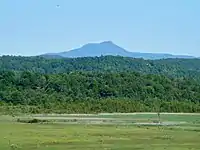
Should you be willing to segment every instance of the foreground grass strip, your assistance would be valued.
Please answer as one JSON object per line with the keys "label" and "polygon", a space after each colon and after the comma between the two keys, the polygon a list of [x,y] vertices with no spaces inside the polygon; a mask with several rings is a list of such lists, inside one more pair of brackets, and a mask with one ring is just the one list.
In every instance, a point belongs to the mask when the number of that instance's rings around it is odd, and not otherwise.
{"label": "foreground grass strip", "polygon": [[[20,149],[21,150],[88,150],[100,150],[104,149],[121,150],[143,150],[141,149],[148,150],[199,150],[200,146],[200,134],[199,129],[200,127],[197,123],[193,131],[193,127],[188,125],[191,128],[187,128],[187,126],[177,128],[173,127],[140,126],[130,126],[126,125],[122,126],[116,125],[84,125],[56,124],[49,123],[47,124],[33,123],[35,124],[14,122],[2,121],[6,119],[4,118],[0,123],[0,150]],[[190,119],[186,116],[190,122],[198,118],[195,117],[194,119]]]}

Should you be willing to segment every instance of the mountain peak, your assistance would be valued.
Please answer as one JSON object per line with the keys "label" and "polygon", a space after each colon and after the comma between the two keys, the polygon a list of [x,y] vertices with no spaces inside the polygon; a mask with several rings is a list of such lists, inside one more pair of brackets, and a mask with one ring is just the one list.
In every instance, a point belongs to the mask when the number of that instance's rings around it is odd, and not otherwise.
{"label": "mountain peak", "polygon": [[111,41],[104,41],[99,44],[109,44],[116,45]]}
{"label": "mountain peak", "polygon": [[83,49],[83,47],[94,46],[105,46],[103,45],[108,46],[112,46],[110,45],[114,46],[112,45],[118,46],[111,41],[102,41],[104,42],[94,43],[89,43],[82,46]]}

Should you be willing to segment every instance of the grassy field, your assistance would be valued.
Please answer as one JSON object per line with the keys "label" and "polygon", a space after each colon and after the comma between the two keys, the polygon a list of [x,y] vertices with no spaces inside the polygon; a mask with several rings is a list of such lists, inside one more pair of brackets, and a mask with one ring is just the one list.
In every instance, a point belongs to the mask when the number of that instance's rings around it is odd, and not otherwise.
{"label": "grassy field", "polygon": [[[178,122],[182,124],[172,125],[174,126],[163,126],[135,125],[134,122],[151,122],[156,120],[156,116],[155,114],[111,115],[102,114],[102,115],[77,116],[75,115],[46,115],[24,116],[19,116],[14,118],[9,116],[0,116],[0,150],[20,149],[21,150],[103,150],[101,149],[108,150],[200,150],[200,115],[174,115],[162,114],[161,118],[163,122]],[[31,119],[35,118],[48,120],[50,122],[32,124],[28,123],[17,122],[18,118],[23,119]],[[92,123],[91,119],[96,120],[117,120],[119,121],[109,124],[108,124],[97,121],[96,124]],[[66,121],[71,119],[76,118],[74,122]],[[84,118],[84,122],[78,121]],[[127,120],[130,121],[126,124]]]}

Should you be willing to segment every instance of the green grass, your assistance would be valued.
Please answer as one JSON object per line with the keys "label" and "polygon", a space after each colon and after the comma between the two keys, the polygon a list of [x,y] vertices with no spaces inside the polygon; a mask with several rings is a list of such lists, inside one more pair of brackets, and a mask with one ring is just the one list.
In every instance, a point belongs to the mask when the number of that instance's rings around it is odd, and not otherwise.
{"label": "green grass", "polygon": [[[186,115],[166,115],[165,121],[184,121],[188,124],[181,126],[171,127],[145,126],[123,125],[103,125],[75,124],[52,123],[36,124],[21,123],[17,122],[12,118],[8,116],[0,116],[0,150],[9,150],[13,149],[26,150],[100,150],[104,149],[111,150],[200,150],[200,123],[193,124],[194,120],[200,120],[200,116]],[[148,118],[152,115],[142,115],[142,118]],[[141,116],[137,116],[133,115],[135,119],[141,119]],[[121,116],[121,118],[128,117],[126,116]]]}

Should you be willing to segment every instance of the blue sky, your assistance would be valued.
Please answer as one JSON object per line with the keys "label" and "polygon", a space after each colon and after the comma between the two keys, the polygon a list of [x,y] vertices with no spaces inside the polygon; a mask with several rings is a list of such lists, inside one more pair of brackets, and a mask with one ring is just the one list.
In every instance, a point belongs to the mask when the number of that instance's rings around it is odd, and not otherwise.
{"label": "blue sky", "polygon": [[[60,52],[79,47],[84,44],[94,42],[105,41],[109,40],[130,51],[181,54],[186,54],[200,56],[200,0],[18,0],[0,0],[0,55],[23,55],[27,56],[32,55],[36,55],[48,52]],[[55,8],[58,3],[61,8]]]}

